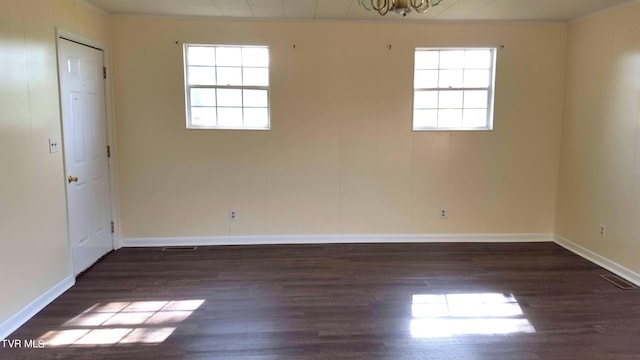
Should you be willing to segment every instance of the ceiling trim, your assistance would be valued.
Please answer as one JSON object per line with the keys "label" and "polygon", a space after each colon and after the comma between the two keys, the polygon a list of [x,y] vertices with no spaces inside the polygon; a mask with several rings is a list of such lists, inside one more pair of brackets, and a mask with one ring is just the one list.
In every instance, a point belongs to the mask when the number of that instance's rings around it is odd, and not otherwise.
{"label": "ceiling trim", "polygon": [[159,19],[186,19],[237,22],[255,22],[278,23],[362,23],[389,24],[415,24],[419,25],[442,24],[567,24],[571,21],[559,20],[451,20],[447,19],[441,20],[433,19],[427,20],[407,19],[403,18],[395,19],[391,18],[375,19],[318,19],[296,18],[258,18],[236,17],[210,16],[186,15],[141,14],[111,13],[107,13],[111,16],[116,17]]}

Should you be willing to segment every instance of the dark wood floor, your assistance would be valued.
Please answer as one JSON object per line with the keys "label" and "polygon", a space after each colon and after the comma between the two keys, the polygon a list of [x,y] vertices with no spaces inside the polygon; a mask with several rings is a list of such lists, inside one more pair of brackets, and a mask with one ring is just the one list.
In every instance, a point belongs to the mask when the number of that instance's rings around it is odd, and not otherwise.
{"label": "dark wood floor", "polygon": [[622,290],[600,278],[606,271],[552,243],[482,244],[452,243],[448,244],[370,244],[203,247],[194,252],[162,252],[158,249],[123,249],[112,253],[79,278],[77,284],[17,331],[9,339],[46,340],[43,349],[0,349],[0,359],[423,359],[640,359],[640,291]]}

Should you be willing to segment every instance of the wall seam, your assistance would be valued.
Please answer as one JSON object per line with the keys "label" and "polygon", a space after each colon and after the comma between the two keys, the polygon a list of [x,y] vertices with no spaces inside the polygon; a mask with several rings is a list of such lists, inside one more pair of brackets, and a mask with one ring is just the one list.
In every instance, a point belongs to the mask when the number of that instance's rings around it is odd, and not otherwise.
{"label": "wall seam", "polygon": [[554,212],[552,227],[552,232],[558,234],[559,213],[560,192],[562,165],[564,137],[564,127],[567,120],[567,98],[569,79],[569,66],[570,56],[569,52],[570,44],[570,30],[571,24],[565,24],[565,50],[564,69],[562,101],[560,128],[558,150],[556,181],[554,201],[552,208]]}

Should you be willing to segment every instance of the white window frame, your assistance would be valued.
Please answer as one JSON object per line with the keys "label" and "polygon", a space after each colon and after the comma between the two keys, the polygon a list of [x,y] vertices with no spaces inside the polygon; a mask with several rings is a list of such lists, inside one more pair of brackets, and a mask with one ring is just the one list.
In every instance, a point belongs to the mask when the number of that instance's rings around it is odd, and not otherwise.
{"label": "white window frame", "polygon": [[[269,75],[268,85],[264,86],[230,85],[221,85],[216,83],[216,85],[193,85],[189,84],[189,71],[190,67],[189,60],[188,51],[190,47],[212,47],[217,48],[221,47],[242,48],[262,48],[270,50],[268,46],[262,45],[242,45],[220,44],[194,44],[190,43],[183,46],[184,69],[185,97],[186,113],[186,129],[193,129],[236,130],[270,130],[271,126],[270,103],[270,62],[267,68]],[[191,111],[192,107],[191,102],[191,89],[228,89],[251,90],[267,90],[267,123],[265,127],[240,126],[200,125],[193,125],[192,120]],[[219,107],[216,101],[216,122],[219,123]],[[243,112],[243,122],[244,120],[244,110],[248,108],[243,103],[241,107]],[[216,70],[216,77],[218,67],[223,67],[217,65],[213,66]],[[239,64],[238,67],[244,69],[243,64]]]}
{"label": "white window frame", "polygon": [[[493,130],[496,69],[497,47],[433,47],[435,48],[416,47],[414,53],[414,62],[413,66],[414,74],[413,104],[412,127],[412,131],[489,131]],[[416,65],[415,61],[416,55],[419,51],[468,51],[478,50],[489,50],[491,53],[489,86],[485,87],[458,87],[454,88],[450,87],[444,88],[439,87],[433,88],[417,88],[415,85],[415,79]],[[487,117],[486,126],[482,127],[466,127],[462,126],[456,127],[437,127],[416,126],[415,112],[416,108],[416,103],[415,95],[417,91],[472,91],[475,90],[487,90]],[[439,64],[438,71],[442,69]],[[464,102],[463,104],[463,112],[464,110]],[[440,110],[439,106],[436,110]]]}

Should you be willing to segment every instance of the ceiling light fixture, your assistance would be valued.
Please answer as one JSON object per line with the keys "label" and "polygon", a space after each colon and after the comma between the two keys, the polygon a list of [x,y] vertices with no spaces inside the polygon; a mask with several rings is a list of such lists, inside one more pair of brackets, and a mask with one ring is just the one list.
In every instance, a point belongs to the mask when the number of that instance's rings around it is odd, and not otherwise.
{"label": "ceiling light fixture", "polygon": [[405,17],[410,13],[412,9],[419,13],[425,13],[432,6],[436,6],[440,4],[442,0],[358,0],[358,3],[367,10],[374,10],[383,16],[390,12],[395,14],[399,14]]}

